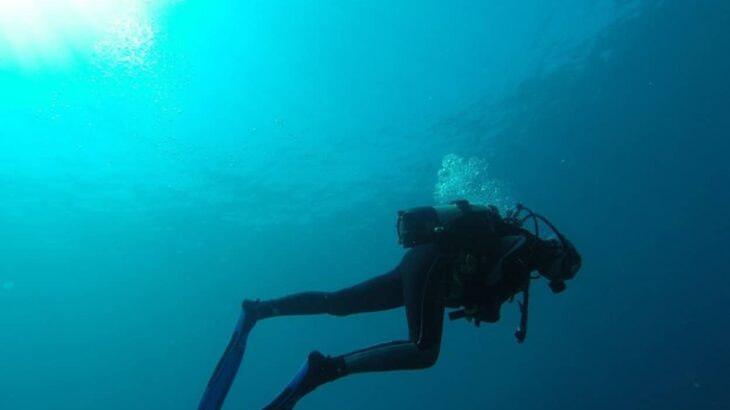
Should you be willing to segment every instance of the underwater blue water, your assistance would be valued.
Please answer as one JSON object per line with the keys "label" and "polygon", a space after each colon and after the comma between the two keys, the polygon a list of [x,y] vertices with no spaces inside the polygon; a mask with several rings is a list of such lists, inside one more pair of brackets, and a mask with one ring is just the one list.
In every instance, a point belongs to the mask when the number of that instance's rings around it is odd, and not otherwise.
{"label": "underwater blue water", "polygon": [[[513,342],[518,307],[506,304],[501,322],[477,329],[463,321],[447,323],[439,363],[426,371],[355,375],[323,387],[301,401],[297,409],[730,409],[729,277],[726,265],[730,219],[724,213],[730,203],[730,3],[724,0],[460,1],[135,1],[55,10],[41,0],[0,2],[0,410],[91,409],[194,409],[236,320],[241,299],[275,297],[302,290],[336,290],[390,269],[402,255],[394,230],[396,210],[460,198],[497,203],[503,210],[519,200],[549,217],[582,251],[584,267],[565,293],[554,297],[543,283],[533,285],[530,332],[524,346]],[[258,409],[286,383],[311,349],[337,354],[406,336],[405,316],[399,310],[359,316],[282,318],[261,323],[251,336],[246,357],[225,409]]]}

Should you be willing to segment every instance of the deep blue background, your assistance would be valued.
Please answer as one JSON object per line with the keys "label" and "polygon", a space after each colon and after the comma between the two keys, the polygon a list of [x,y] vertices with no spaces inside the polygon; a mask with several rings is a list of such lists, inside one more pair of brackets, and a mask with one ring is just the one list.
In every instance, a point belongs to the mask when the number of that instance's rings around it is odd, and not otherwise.
{"label": "deep blue background", "polygon": [[[301,402],[300,409],[585,409],[725,409],[730,407],[730,338],[727,331],[730,281],[724,259],[729,242],[730,168],[730,4],[726,1],[566,1],[556,5],[525,1],[177,2],[155,17],[155,45],[145,62],[111,64],[82,58],[69,67],[26,70],[4,60],[0,66],[0,409],[194,409],[233,326],[241,298],[270,297],[305,289],[337,289],[389,269],[400,257],[393,226],[397,209],[434,202],[434,185],[445,154],[486,159],[490,177],[509,187],[499,193],[524,202],[551,218],[584,254],[584,269],[563,296],[553,296],[541,283],[534,287],[529,338],[524,346],[512,341],[517,307],[505,306],[501,323],[476,329],[463,322],[448,323],[440,363],[426,371],[353,376],[323,388]],[[248,355],[225,408],[258,408],[276,393],[312,348],[335,354],[406,335],[403,312],[396,311],[351,318],[309,317],[265,321],[251,337]]]}

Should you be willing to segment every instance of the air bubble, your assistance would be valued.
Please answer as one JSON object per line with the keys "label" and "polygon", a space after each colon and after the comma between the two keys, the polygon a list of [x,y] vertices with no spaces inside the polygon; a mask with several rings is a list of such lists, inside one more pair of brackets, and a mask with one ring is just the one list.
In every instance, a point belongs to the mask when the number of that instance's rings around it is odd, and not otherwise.
{"label": "air bubble", "polygon": [[486,160],[478,157],[464,158],[452,153],[445,156],[442,161],[442,165],[437,174],[437,181],[434,188],[434,200],[438,203],[447,203],[455,200],[464,199],[476,204],[489,204],[497,206],[500,210],[505,211],[510,207],[510,200],[502,183],[492,178],[488,171],[488,164]]}

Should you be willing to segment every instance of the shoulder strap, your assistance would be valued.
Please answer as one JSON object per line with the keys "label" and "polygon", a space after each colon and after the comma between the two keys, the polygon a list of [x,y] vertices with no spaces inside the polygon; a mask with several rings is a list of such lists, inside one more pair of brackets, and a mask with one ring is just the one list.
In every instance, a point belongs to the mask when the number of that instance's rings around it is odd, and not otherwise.
{"label": "shoulder strap", "polygon": [[500,238],[500,247],[502,250],[502,255],[494,264],[491,270],[486,275],[484,279],[485,286],[494,285],[502,279],[504,275],[504,266],[506,261],[507,263],[526,242],[524,235],[513,235]]}

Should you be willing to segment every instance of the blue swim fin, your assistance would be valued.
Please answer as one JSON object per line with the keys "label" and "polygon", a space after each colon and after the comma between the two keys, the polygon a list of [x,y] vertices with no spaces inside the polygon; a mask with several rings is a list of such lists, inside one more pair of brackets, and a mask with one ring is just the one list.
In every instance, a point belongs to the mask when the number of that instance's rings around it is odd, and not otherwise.
{"label": "blue swim fin", "polygon": [[272,402],[265,406],[263,410],[291,410],[300,399],[314,390],[319,386],[335,379],[341,375],[342,371],[337,362],[317,351],[312,351],[308,356],[305,362],[290,382]]}
{"label": "blue swim fin", "polygon": [[279,394],[274,400],[263,408],[263,410],[289,410],[293,409],[295,404],[306,394],[310,391],[304,387],[304,382],[310,372],[309,360],[307,360],[289,383]]}
{"label": "blue swim fin", "polygon": [[253,327],[253,321],[247,321],[246,318],[245,310],[242,310],[230,341],[223,355],[219,361],[214,372],[209,381],[198,408],[200,410],[220,410],[236,375],[242,361],[243,356],[245,352],[248,335]]}

